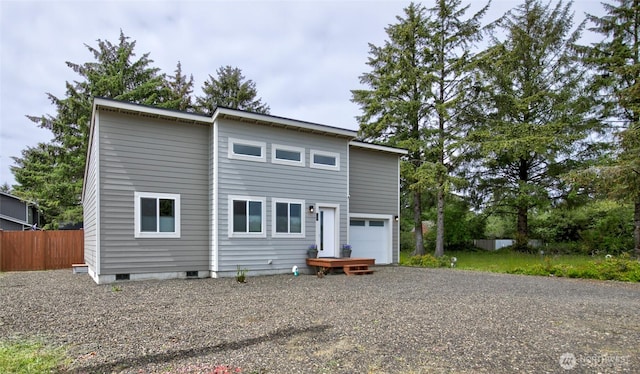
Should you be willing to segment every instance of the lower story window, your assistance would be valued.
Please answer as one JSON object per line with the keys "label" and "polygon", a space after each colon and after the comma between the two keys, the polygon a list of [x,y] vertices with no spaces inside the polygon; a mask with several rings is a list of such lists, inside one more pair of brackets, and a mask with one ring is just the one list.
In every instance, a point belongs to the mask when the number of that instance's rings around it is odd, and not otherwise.
{"label": "lower story window", "polygon": [[140,238],[180,238],[180,195],[176,194],[165,194],[141,192],[134,192],[134,211],[135,217],[134,221],[135,229],[135,237]]}
{"label": "lower story window", "polygon": [[264,236],[264,199],[248,197],[230,196],[230,225],[229,236]]}
{"label": "lower story window", "polygon": [[304,237],[304,220],[303,211],[304,201],[287,201],[274,199],[273,204],[273,220],[274,224],[273,233],[273,237],[283,236]]}

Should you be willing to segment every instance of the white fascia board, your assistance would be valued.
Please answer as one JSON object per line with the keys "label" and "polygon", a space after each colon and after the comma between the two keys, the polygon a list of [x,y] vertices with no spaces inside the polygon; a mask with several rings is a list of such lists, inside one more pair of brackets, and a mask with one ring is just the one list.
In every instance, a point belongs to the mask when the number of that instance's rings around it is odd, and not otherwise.
{"label": "white fascia board", "polygon": [[83,177],[83,186],[81,196],[81,204],[85,199],[86,184],[88,173],[88,167],[90,160],[90,156],[91,154],[94,135],[94,128],[96,125],[97,114],[96,110],[97,108],[96,101],[102,99],[95,99],[93,105],[91,118],[89,128],[90,131],[88,141],[88,145],[85,157],[85,165]]}
{"label": "white fascia board", "polygon": [[214,120],[220,116],[225,116],[234,117],[247,120],[266,123],[270,123],[281,126],[329,134],[351,138],[354,138],[358,135],[356,131],[318,124],[269,115],[247,112],[226,108],[217,108],[212,116]]}
{"label": "white fascia board", "polygon": [[117,109],[151,115],[169,119],[177,119],[210,124],[213,122],[212,117],[195,114],[165,109],[130,103],[100,98],[96,98],[94,101],[94,111],[101,107],[115,109]]}
{"label": "white fascia board", "polygon": [[399,154],[403,155],[408,154],[408,150],[386,146],[374,144],[366,143],[358,141],[351,141],[349,145],[354,147],[379,151]]}

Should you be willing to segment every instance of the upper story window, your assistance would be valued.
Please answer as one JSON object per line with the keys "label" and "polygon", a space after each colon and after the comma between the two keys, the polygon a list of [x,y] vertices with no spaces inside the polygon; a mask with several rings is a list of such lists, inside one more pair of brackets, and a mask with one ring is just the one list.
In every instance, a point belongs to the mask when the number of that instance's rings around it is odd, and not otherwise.
{"label": "upper story window", "polygon": [[273,230],[272,237],[294,237],[301,238],[305,237],[304,220],[304,212],[303,214],[304,201],[296,200],[274,199],[272,208],[273,216]]}
{"label": "upper story window", "polygon": [[272,157],[271,162],[275,164],[281,164],[297,166],[305,166],[305,152],[304,148],[274,144],[272,146]]}
{"label": "upper story window", "polygon": [[330,170],[340,170],[339,159],[339,155],[338,153],[322,151],[315,150],[311,150],[311,159],[310,166],[313,168],[323,169]]}
{"label": "upper story window", "polygon": [[231,159],[237,159],[264,162],[266,161],[266,142],[253,141],[231,138],[229,138],[229,146],[228,157]]}
{"label": "upper story window", "polygon": [[137,238],[180,238],[180,194],[164,194],[141,192],[134,192],[134,236]]}
{"label": "upper story window", "polygon": [[261,198],[242,196],[229,196],[229,237],[265,237],[264,225],[265,221],[265,198]]}

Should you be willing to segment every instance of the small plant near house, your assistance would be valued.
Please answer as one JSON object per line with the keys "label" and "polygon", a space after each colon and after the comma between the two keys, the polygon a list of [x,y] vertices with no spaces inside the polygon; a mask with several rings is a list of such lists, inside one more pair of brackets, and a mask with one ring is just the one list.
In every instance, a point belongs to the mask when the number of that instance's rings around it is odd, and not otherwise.
{"label": "small plant near house", "polygon": [[247,269],[242,269],[238,264],[237,268],[236,277],[235,277],[237,282],[242,283],[246,283],[246,275],[248,271]]}
{"label": "small plant near house", "polygon": [[352,249],[351,245],[347,244],[343,244],[341,248],[342,252],[342,257],[351,257]]}
{"label": "small plant near house", "polygon": [[330,268],[319,268],[317,273],[317,277],[320,278],[324,278],[324,276],[328,274],[330,272]]}
{"label": "small plant near house", "polygon": [[312,244],[308,246],[307,254],[308,258],[316,258],[318,253],[318,248],[316,244]]}
{"label": "small plant near house", "polygon": [[118,292],[122,291],[122,287],[118,285],[112,285],[111,287],[111,291],[114,292]]}

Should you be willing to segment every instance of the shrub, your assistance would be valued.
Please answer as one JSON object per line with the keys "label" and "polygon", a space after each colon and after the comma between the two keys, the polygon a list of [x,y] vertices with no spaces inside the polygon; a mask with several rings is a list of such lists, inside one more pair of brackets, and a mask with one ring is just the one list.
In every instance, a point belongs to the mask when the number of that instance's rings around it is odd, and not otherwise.
{"label": "shrub", "polygon": [[553,265],[547,257],[543,263],[521,267],[517,267],[508,271],[508,273],[516,274],[537,275],[550,275],[562,277],[591,279],[624,281],[631,282],[640,282],[640,262],[636,260],[632,260],[627,254],[620,255],[622,256],[605,258],[587,262],[586,264],[573,266],[571,265]]}
{"label": "shrub", "polygon": [[633,207],[629,205],[622,205],[609,200],[598,200],[576,208],[558,208],[532,216],[529,223],[532,237],[538,238],[558,249],[557,253],[577,253],[593,255],[620,254],[633,249]]}
{"label": "shrub", "polygon": [[450,266],[450,259],[444,256],[439,258],[437,258],[430,254],[426,254],[421,256],[413,256],[409,258],[407,265],[410,266],[422,267],[431,268],[446,267]]}
{"label": "shrub", "polygon": [[406,231],[401,231],[400,234],[400,245],[401,251],[411,251],[415,250],[415,234],[414,232]]}

